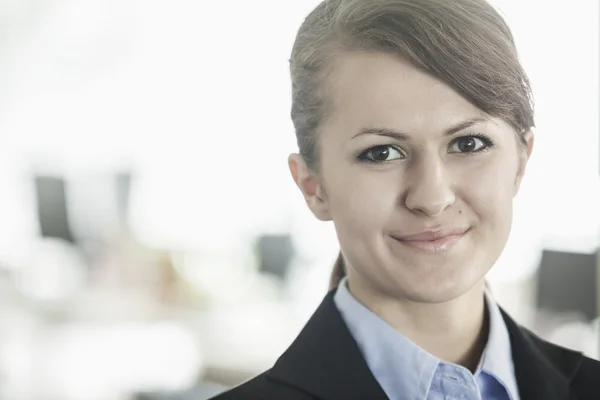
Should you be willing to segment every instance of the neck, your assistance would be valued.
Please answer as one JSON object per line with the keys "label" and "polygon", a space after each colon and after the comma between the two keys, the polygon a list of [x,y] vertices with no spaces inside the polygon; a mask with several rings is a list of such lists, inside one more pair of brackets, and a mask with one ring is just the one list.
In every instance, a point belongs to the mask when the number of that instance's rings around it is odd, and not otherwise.
{"label": "neck", "polygon": [[365,289],[359,284],[354,284],[349,280],[349,289],[355,298],[394,328],[424,350],[444,361],[464,366],[474,372],[480,360],[487,341],[489,324],[485,307],[483,282],[475,286],[468,292],[450,301],[442,303],[419,303],[386,296],[376,295]]}

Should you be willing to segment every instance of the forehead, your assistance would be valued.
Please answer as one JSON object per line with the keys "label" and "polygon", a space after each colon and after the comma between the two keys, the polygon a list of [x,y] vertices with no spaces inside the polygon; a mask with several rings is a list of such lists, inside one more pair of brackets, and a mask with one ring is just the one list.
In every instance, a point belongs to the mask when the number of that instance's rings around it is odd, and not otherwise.
{"label": "forehead", "polygon": [[394,55],[356,51],[340,53],[336,56],[326,93],[332,103],[332,122],[346,126],[384,126],[388,128],[396,128],[411,132],[433,132],[437,133],[458,122],[475,117],[490,117],[440,80],[419,70],[406,61]]}

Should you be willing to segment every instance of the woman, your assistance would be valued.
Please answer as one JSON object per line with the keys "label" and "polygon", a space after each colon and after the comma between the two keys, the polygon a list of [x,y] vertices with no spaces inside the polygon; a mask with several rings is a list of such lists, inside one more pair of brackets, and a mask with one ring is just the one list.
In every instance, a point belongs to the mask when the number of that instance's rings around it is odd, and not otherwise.
{"label": "woman", "polygon": [[545,342],[517,324],[503,312],[485,290],[485,277],[505,246],[511,226],[513,197],[517,194],[533,145],[533,111],[529,82],[519,62],[511,33],[501,16],[483,0],[325,0],[309,15],[298,32],[291,58],[293,98],[292,111],[300,152],[289,157],[290,172],[316,218],[334,223],[341,249],[334,271],[331,290],[293,344],[270,370],[218,398],[223,399],[504,399],[509,400],[600,399],[600,363],[569,350]]}

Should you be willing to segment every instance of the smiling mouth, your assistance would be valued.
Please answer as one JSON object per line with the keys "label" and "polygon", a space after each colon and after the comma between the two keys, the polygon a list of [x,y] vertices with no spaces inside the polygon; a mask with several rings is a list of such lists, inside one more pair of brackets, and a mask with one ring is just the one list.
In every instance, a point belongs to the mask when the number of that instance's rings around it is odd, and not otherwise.
{"label": "smiling mouth", "polygon": [[402,238],[390,236],[394,241],[402,245],[428,253],[437,253],[449,250],[459,243],[469,231],[469,229],[463,232],[443,234],[431,233],[427,233],[420,235],[415,235],[414,237]]}

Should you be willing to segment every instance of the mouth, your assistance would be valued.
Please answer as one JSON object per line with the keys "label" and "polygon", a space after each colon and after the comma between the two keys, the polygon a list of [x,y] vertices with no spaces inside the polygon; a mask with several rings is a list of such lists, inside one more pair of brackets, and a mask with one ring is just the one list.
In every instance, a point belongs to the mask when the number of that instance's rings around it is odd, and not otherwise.
{"label": "mouth", "polygon": [[389,236],[396,242],[402,245],[428,253],[437,253],[449,250],[459,243],[470,230],[470,229],[462,229],[446,231],[432,231],[424,232],[412,235],[402,236]]}

